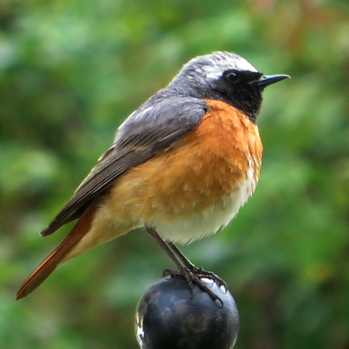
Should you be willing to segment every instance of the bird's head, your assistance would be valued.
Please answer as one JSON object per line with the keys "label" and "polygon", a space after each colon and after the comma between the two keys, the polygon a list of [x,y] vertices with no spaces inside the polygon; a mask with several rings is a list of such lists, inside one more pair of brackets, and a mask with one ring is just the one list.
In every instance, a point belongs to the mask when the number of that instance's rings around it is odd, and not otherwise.
{"label": "bird's head", "polygon": [[245,112],[251,121],[255,122],[261,106],[262,100],[262,92],[265,87],[289,77],[290,76],[284,74],[267,76],[260,72],[249,62],[244,58],[234,53],[224,52],[213,52],[215,53],[197,57],[185,64],[182,69],[169,85],[168,88],[175,89],[177,94],[199,98],[221,100]]}

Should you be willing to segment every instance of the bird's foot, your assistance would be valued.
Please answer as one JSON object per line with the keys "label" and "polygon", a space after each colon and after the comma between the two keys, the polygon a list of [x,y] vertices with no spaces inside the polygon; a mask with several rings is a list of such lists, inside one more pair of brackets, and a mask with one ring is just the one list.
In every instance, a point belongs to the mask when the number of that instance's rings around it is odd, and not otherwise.
{"label": "bird's foot", "polygon": [[212,272],[206,271],[204,269],[193,266],[193,268],[189,268],[184,266],[182,266],[179,271],[174,270],[170,269],[165,269],[163,273],[163,277],[166,276],[179,276],[184,278],[188,284],[190,288],[192,293],[194,292],[194,283],[201,289],[209,295],[213,301],[218,301],[223,309],[224,304],[221,298],[207,286],[207,284],[200,279],[204,278],[212,280],[217,283],[220,287],[223,286],[227,291],[227,286],[225,282],[220,278]]}
{"label": "bird's foot", "polygon": [[201,278],[206,278],[212,280],[216,283],[221,287],[222,286],[227,290],[228,288],[226,282],[213,272],[204,270],[203,268],[199,268],[194,265],[191,265],[189,269],[190,269],[190,271]]}

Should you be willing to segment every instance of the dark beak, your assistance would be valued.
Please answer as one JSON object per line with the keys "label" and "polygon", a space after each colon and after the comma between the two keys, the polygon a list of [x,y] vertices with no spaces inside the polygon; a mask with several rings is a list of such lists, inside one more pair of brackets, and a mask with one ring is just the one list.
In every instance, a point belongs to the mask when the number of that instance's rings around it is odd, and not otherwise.
{"label": "dark beak", "polygon": [[256,85],[263,88],[270,85],[287,78],[291,78],[290,77],[289,75],[282,74],[278,74],[280,75],[272,75],[266,76],[268,75],[263,75],[260,79],[252,82],[253,85]]}

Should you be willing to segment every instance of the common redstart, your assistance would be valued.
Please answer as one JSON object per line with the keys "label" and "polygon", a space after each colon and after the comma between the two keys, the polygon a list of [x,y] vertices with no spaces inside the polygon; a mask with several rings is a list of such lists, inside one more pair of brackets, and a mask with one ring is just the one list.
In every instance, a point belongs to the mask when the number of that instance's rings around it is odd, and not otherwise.
{"label": "common redstart", "polygon": [[[152,96],[126,119],[118,129],[113,145],[101,156],[97,164],[77,189],[72,197],[40,234],[47,237],[66,223],[77,220],[76,224],[65,238],[34,271],[23,284],[17,294],[17,300],[25,297],[40,285],[55,269],[58,265],[95,246],[118,237],[138,227],[146,227],[149,232],[169,254],[171,258],[180,262],[187,268],[193,267],[172,243],[188,243],[215,233],[221,226],[226,226],[254,191],[259,178],[263,145],[256,122],[262,102],[262,91],[267,86],[289,77],[288,75],[263,75],[244,58],[234,53],[215,52],[211,54],[197,57],[188,62],[167,86]],[[204,274],[201,268],[194,271]]]}

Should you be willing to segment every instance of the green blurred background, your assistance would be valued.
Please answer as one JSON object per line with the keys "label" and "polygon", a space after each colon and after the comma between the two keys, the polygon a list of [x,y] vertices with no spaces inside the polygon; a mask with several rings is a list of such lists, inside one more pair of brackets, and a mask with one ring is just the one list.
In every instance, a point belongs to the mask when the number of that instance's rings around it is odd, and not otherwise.
{"label": "green blurred background", "polygon": [[111,143],[117,125],[147,98],[167,83],[190,58],[217,50],[238,52],[267,74],[287,73],[293,78],[267,89],[259,123],[265,148],[261,179],[255,194],[228,228],[211,238],[183,247],[183,251],[197,265],[213,271],[226,280],[240,310],[241,330],[236,349],[286,349],[290,348],[349,349],[349,35],[349,4],[347,0],[250,0],[246,1],[180,0],[50,0],[12,1],[0,0],[0,327],[0,348],[19,349],[111,349],[138,348],[133,333],[133,317],[137,302],[147,287],[158,279],[163,269],[174,266],[152,239],[142,231],[135,231],[120,239],[92,250],[62,266],[31,296],[21,301],[14,301],[14,295],[19,285],[66,233],[68,227],[45,239],[37,235],[72,194],[76,187]]}

